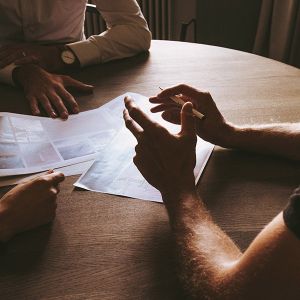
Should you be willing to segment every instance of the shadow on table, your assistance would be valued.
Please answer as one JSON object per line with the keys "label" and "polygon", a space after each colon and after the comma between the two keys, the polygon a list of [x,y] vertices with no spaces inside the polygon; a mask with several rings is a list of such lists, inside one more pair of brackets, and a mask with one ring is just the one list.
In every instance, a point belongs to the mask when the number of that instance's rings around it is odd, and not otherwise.
{"label": "shadow on table", "polygon": [[39,228],[22,233],[19,234],[6,243],[2,244],[0,252],[0,276],[6,276],[26,273],[31,271],[40,264],[44,252],[49,240],[51,234],[52,228],[52,224],[48,224],[40,227]]}

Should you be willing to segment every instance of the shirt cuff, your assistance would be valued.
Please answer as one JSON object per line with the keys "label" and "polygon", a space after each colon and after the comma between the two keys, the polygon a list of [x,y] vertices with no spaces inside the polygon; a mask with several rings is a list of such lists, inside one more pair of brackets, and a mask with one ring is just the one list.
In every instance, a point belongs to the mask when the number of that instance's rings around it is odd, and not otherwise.
{"label": "shirt cuff", "polygon": [[81,41],[69,44],[66,46],[70,47],[77,57],[80,63],[81,67],[99,63],[101,59],[100,60],[100,55],[99,48],[88,40],[84,40],[86,41]]}
{"label": "shirt cuff", "polygon": [[0,70],[0,82],[12,85],[15,85],[13,81],[12,75],[13,71],[16,67],[16,65],[15,64],[11,64],[1,69]]}

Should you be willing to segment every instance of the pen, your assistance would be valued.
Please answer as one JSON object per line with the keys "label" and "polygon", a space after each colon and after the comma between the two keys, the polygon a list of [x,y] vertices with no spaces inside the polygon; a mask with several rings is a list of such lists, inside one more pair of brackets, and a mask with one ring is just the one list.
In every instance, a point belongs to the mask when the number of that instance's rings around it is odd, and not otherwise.
{"label": "pen", "polygon": [[[180,97],[180,96],[176,95],[178,96],[171,96],[170,99],[173,100],[173,101],[181,106],[183,106],[185,104],[185,100],[184,102]],[[200,119],[203,119],[205,116],[200,112],[195,109],[192,109],[194,116]],[[163,91],[163,88],[159,87],[159,89]]]}

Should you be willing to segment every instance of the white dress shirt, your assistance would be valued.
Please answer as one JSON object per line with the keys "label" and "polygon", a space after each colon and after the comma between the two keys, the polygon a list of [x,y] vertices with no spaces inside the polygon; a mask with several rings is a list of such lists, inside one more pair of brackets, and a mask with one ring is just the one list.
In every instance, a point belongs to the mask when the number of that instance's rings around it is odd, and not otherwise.
{"label": "white dress shirt", "polygon": [[[92,36],[85,41],[84,32],[84,24],[86,0],[0,0],[0,45],[15,42],[31,42],[43,44],[60,43],[67,44],[74,52],[78,58],[81,66],[106,62],[112,60],[131,56],[142,51],[148,50],[150,46],[151,34],[139,6],[135,0],[99,0],[95,1],[97,9],[101,14],[106,23],[108,29],[99,35]],[[15,66],[12,64],[0,70],[0,82],[12,83],[11,73]]]}

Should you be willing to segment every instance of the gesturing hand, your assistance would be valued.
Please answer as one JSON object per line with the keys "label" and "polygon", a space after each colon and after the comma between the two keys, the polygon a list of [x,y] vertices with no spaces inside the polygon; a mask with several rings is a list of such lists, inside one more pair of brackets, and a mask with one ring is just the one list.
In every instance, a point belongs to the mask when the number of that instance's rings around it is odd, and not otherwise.
{"label": "gesturing hand", "polygon": [[194,120],[192,113],[192,103],[186,103],[181,110],[181,131],[177,134],[172,134],[166,129],[153,121],[136,106],[132,99],[126,96],[125,101],[126,108],[123,116],[127,127],[137,139],[136,154],[134,158],[134,163],[148,182],[156,188],[164,195],[169,195],[175,193],[184,193],[190,191],[194,191],[195,187],[194,169],[196,160],[195,149],[197,139],[195,131]]}
{"label": "gesturing hand", "polygon": [[180,107],[171,100],[170,97],[178,95],[185,101],[189,101],[193,103],[194,108],[198,110],[205,115],[205,118],[200,120],[196,118],[196,130],[198,135],[205,140],[218,145],[222,146],[226,145],[226,141],[232,129],[231,125],[226,121],[218,109],[214,101],[209,93],[201,91],[186,85],[181,84],[177,86],[165,89],[155,97],[150,97],[150,102],[158,105],[150,110],[154,113],[163,111],[162,117],[171,123],[180,124]]}
{"label": "gesturing hand", "polygon": [[60,57],[60,51],[57,45],[39,45],[31,43],[13,43],[15,44],[10,44],[0,47],[0,69],[14,62],[16,65],[33,64],[37,64],[43,68],[49,71],[56,71],[63,68],[63,63]]}
{"label": "gesturing hand", "polygon": [[70,111],[70,113],[79,113],[79,108],[77,103],[73,96],[68,92],[67,88],[71,88],[80,91],[88,93],[92,92],[93,86],[82,83],[68,76],[62,75],[57,75],[49,73],[38,66],[29,64],[20,67],[15,70],[13,77],[23,88],[26,98],[29,102],[33,115],[40,115],[39,105],[41,105],[50,117],[55,118],[59,115],[63,119],[67,119]]}
{"label": "gesturing hand", "polygon": [[57,205],[56,203],[56,199],[59,192],[59,183],[64,180],[64,174],[50,171],[48,173],[24,184],[20,184],[3,196],[0,202],[0,237],[2,241],[7,240],[17,233],[34,228],[41,225],[48,223],[54,218]]}

